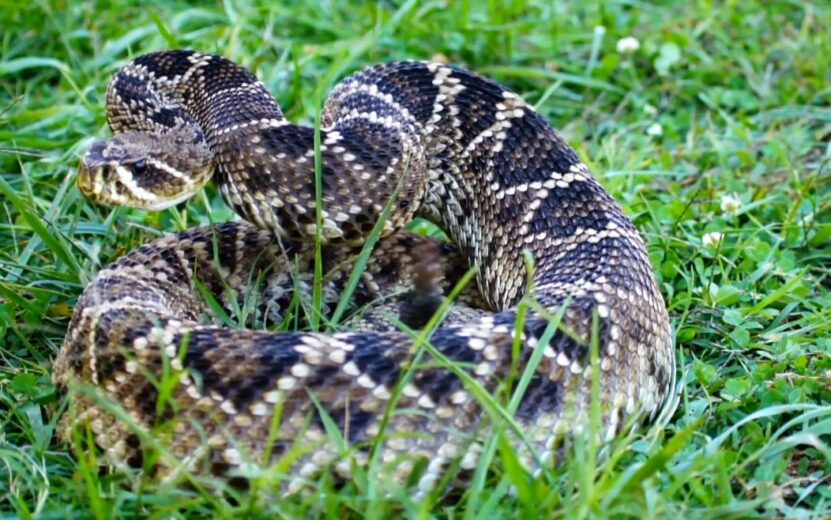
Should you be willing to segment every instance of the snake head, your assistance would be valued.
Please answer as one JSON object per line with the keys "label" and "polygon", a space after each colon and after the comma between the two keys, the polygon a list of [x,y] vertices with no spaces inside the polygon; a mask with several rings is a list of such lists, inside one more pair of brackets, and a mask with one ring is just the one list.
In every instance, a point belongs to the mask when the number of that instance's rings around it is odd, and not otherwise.
{"label": "snake head", "polygon": [[77,183],[79,190],[93,202],[114,206],[124,206],[142,209],[161,210],[179,203],[189,198],[201,189],[209,180],[214,168],[213,155],[201,136],[196,136],[192,133],[172,131],[161,134],[132,131],[115,134],[109,141],[95,143],[80,161]]}

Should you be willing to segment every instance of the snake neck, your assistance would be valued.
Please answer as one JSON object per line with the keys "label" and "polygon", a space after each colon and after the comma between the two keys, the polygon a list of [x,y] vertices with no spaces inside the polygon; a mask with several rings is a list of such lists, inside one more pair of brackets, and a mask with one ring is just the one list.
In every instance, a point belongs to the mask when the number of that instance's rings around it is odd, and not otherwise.
{"label": "snake neck", "polygon": [[[325,242],[361,244],[369,234],[392,198],[389,216],[384,223],[381,235],[389,235],[412,220],[427,187],[424,154],[418,122],[401,113],[403,108],[360,92],[345,92],[336,102],[331,97],[324,110],[320,139],[321,168],[319,193],[316,185],[315,130],[288,122],[266,88],[249,72],[224,58],[187,51],[174,51],[143,56],[121,70],[111,84],[109,100],[110,124],[114,132],[130,129],[157,131],[191,125],[199,128],[216,159],[215,181],[226,202],[247,220],[286,238],[309,240],[318,234]],[[134,104],[149,106],[151,110],[133,111]],[[321,208],[319,219],[315,209],[319,201]]]}

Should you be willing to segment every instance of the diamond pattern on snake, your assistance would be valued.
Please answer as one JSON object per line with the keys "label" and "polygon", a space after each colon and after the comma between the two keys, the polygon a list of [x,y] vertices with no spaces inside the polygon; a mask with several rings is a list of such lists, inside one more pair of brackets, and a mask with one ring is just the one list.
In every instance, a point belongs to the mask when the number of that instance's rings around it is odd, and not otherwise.
{"label": "diamond pattern on snake", "polygon": [[[186,200],[211,180],[241,220],[190,230],[138,247],[99,272],[80,297],[54,368],[54,381],[62,391],[80,383],[95,387],[115,408],[84,392],[74,392],[62,425],[65,437],[75,424],[88,424],[98,448],[117,466],[142,466],[147,447],[136,429],[154,432],[170,453],[153,467],[160,478],[174,478],[183,470],[231,478],[292,455],[284,491],[294,493],[323,470],[345,477],[375,449],[384,473],[401,482],[408,481],[419,457],[428,462],[416,479],[419,490],[431,490],[454,461],[464,471],[475,467],[493,421],[474,388],[495,394],[538,359],[514,417],[531,444],[516,443],[520,461],[532,470],[551,459],[560,441],[582,425],[590,405],[592,376],[597,373],[603,433],[610,438],[633,416],[653,421],[671,399],[676,374],[669,318],[640,234],[560,135],[520,97],[496,83],[464,69],[439,63],[401,62],[372,66],[340,82],[324,104],[320,132],[320,185],[316,187],[314,129],[290,123],[258,78],[225,58],[189,51],[168,51],[141,56],[120,69],[108,84],[106,106],[112,138],[92,146],[79,165],[78,188],[93,202],[158,210]],[[257,313],[265,323],[280,323],[297,292],[309,293],[314,282],[315,237],[322,241],[322,314],[332,313],[360,251],[388,204],[390,209],[347,309],[359,315],[348,330],[316,333],[231,329],[219,324],[198,289],[203,288],[228,310],[249,296],[252,280],[258,283]],[[395,312],[413,327],[421,327],[470,268],[476,275],[429,339],[431,353],[414,347],[415,332],[396,326]],[[402,230],[414,217],[427,218],[446,232],[449,242],[420,237]],[[560,324],[545,344],[540,341],[551,320],[565,306]],[[535,302],[517,328],[517,307],[524,298]],[[589,352],[594,322],[599,348],[594,371]],[[334,423],[348,448],[345,452],[325,429]],[[159,382],[174,377],[163,398]],[[455,372],[437,356],[456,363]]]}

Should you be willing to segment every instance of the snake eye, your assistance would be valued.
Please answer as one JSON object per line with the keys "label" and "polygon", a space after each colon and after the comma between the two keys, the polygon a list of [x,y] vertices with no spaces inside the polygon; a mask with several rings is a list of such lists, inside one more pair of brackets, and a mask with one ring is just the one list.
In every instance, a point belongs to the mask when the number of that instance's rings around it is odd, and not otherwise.
{"label": "snake eye", "polygon": [[142,160],[144,159],[136,161],[133,165],[132,170],[134,174],[139,175],[143,174],[145,172],[146,168],[146,164],[144,160]]}

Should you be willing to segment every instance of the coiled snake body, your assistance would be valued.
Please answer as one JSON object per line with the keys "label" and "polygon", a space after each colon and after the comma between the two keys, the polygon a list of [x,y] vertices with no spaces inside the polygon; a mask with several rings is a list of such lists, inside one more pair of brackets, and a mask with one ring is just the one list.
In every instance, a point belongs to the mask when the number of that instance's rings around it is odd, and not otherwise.
{"label": "coiled snake body", "polygon": [[[53,371],[59,389],[80,380],[101,392],[74,392],[65,428],[79,421],[89,425],[97,445],[117,464],[141,464],[145,440],[136,430],[143,428],[162,438],[173,459],[160,459],[160,469],[166,476],[178,468],[227,475],[249,471],[253,464],[285,459],[290,492],[326,467],[348,474],[350,461],[364,463],[374,442],[382,465],[397,479],[408,478],[417,456],[430,458],[418,486],[429,490],[453,460],[466,470],[475,466],[490,421],[474,385],[488,392],[513,391],[531,359],[536,365],[513,416],[529,443],[517,442],[520,460],[532,466],[548,459],[560,438],[583,423],[591,398],[590,338],[596,322],[600,409],[605,433],[612,436],[633,413],[655,419],[674,387],[675,364],[667,313],[639,233],[564,141],[531,107],[505,88],[465,70],[435,63],[402,62],[371,67],[342,82],[330,95],[322,112],[320,193],[316,192],[314,130],[288,123],[263,85],[251,74],[224,58],[187,51],[171,51],[142,56],[121,69],[111,81],[107,96],[108,120],[115,137],[92,148],[82,163],[78,186],[94,201],[159,209],[188,197],[213,176],[224,198],[246,221],[195,229],[142,246],[101,271],[80,298]],[[256,286],[258,314],[278,320],[313,278],[316,233],[323,239],[323,310],[329,312],[343,289],[357,252],[392,197],[382,234],[353,294],[356,306],[415,283],[420,259],[412,250],[431,244],[443,275],[435,290],[445,293],[469,266],[475,268],[475,286],[428,340],[439,355],[459,364],[455,373],[427,351],[415,356],[413,335],[368,316],[356,332],[316,333],[235,330],[204,322],[206,292],[228,310],[245,303]],[[398,230],[415,216],[426,217],[447,232],[453,245],[439,244]],[[347,458],[325,425],[335,425],[352,452]],[[539,341],[564,304],[562,319],[546,344]],[[516,307],[523,297],[536,302],[519,319]],[[394,309],[413,304],[406,295]]]}

